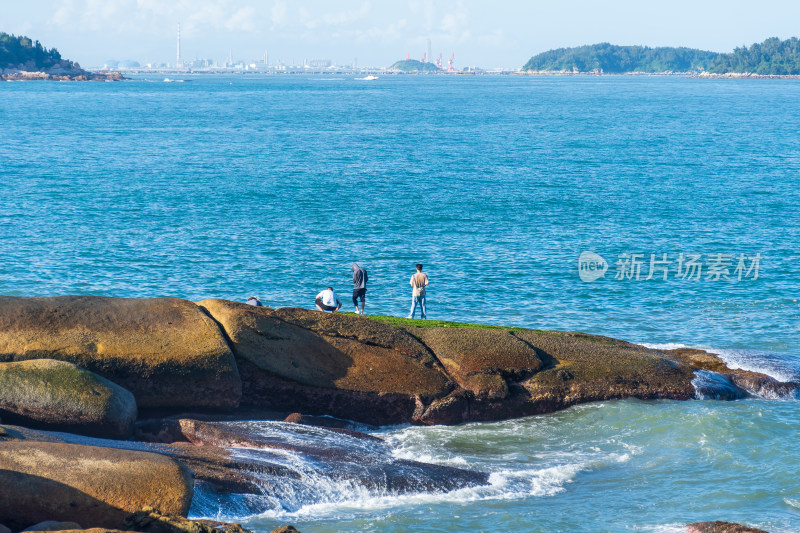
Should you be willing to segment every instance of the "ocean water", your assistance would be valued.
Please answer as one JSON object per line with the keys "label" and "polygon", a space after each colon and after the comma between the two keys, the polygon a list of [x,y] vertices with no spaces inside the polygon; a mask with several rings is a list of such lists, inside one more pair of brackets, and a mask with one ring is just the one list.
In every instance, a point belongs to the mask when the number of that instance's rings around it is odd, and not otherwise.
{"label": "ocean water", "polygon": [[[431,279],[428,297],[429,318],[591,332],[659,346],[689,345],[712,349],[734,365],[791,380],[800,374],[800,88],[796,80],[707,80],[655,77],[583,77],[579,78],[384,76],[373,83],[332,76],[187,76],[182,83],[140,78],[119,83],[0,83],[0,295],[96,294],[122,296],[244,299],[257,294],[267,305],[312,307],[315,294],[331,284],[349,307],[350,263],[359,261],[370,273],[366,312],[404,316],[410,304],[408,279],[419,261]],[[490,486],[451,493],[398,495],[329,484],[309,499],[278,503],[246,516],[197,504],[193,513],[237,519],[261,531],[289,521],[306,531],[672,531],[693,520],[736,520],[774,531],[800,531],[800,484],[797,480],[798,401],[751,399],[735,402],[606,402],[523,420],[442,428],[390,427],[379,431],[398,457],[415,457],[490,472]],[[595,281],[582,281],[578,258],[588,250],[600,256],[608,270]]]}

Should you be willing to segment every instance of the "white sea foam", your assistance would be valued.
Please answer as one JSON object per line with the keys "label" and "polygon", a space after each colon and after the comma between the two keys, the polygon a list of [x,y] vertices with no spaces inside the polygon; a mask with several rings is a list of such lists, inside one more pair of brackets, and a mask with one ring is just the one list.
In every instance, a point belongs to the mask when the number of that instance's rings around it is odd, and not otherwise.
{"label": "white sea foam", "polygon": [[350,490],[354,487],[327,487],[332,490],[316,501],[319,503],[310,503],[296,509],[289,509],[280,506],[268,510],[250,519],[318,519],[322,517],[351,518],[363,512],[372,513],[410,506],[427,505],[446,503],[465,503],[477,501],[512,500],[534,497],[544,497],[553,496],[564,491],[565,485],[573,481],[578,474],[587,468],[587,464],[566,464],[551,467],[516,470],[503,470],[490,474],[488,485],[467,488],[446,492],[419,492],[407,494],[388,494],[379,492]]}
{"label": "white sea foam", "polygon": [[677,343],[642,343],[645,347],[658,350],[668,350],[684,348],[700,349],[719,356],[731,369],[740,369],[762,373],[784,382],[800,380],[800,358],[794,355],[759,350],[731,349],[723,349],[700,345],[688,345]]}

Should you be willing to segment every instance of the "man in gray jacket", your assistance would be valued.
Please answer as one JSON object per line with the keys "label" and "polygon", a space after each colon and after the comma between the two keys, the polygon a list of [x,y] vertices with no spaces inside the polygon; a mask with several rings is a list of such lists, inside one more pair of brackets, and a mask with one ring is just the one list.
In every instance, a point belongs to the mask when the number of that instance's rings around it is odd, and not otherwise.
{"label": "man in gray jacket", "polygon": [[[366,270],[354,262],[352,265],[354,287],[352,300],[355,307],[356,314],[363,314],[364,312],[366,287],[368,276]],[[361,300],[361,309],[359,312],[358,299],[359,297]]]}

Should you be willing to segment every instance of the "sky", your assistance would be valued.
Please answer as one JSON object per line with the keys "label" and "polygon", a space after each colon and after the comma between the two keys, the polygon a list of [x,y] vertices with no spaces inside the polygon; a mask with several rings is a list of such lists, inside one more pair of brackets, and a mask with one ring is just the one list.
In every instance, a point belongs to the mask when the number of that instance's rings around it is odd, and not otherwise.
{"label": "sky", "polygon": [[98,67],[110,60],[176,63],[176,24],[181,23],[182,58],[224,60],[231,50],[234,59],[250,62],[269,52],[269,61],[296,64],[304,60],[329,59],[336,64],[383,67],[407,56],[421,60],[429,38],[434,57],[441,53],[445,62],[454,53],[456,67],[519,68],[534,54],[555,48],[602,42],[627,45],[685,46],[717,51],[731,51],[734,47],[759,42],[770,36],[785,38],[800,35],[800,2],[796,0],[723,1],[685,0],[551,0],[547,1],[499,0],[340,0],[335,2],[315,0],[0,0],[0,31],[26,35],[60,51],[63,57],[79,62],[84,67]]}

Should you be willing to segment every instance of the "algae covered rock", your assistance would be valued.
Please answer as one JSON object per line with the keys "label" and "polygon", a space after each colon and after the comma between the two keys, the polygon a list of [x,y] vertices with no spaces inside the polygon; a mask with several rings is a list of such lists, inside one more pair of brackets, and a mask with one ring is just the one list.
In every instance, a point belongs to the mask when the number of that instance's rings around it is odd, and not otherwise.
{"label": "algae covered rock", "polygon": [[108,438],[127,438],[132,434],[137,414],[137,408],[133,395],[121,387],[95,374],[68,362],[44,359],[4,363],[0,363],[0,416],[9,422]]}
{"label": "algae covered rock", "polygon": [[9,441],[0,443],[0,487],[13,487],[13,490],[0,490],[0,521],[17,531],[46,520],[75,521],[86,527],[121,529],[127,515],[148,505],[166,513],[186,515],[193,495],[193,479],[188,469],[169,457],[154,453],[50,442]]}
{"label": "algae covered rock", "polygon": [[689,399],[694,397],[694,389],[692,385],[693,369],[672,357],[661,352],[623,341],[600,336],[576,333],[545,332],[533,330],[519,330],[516,335],[537,349],[547,363],[547,368],[521,383],[530,395],[530,401],[538,405],[537,412],[548,412],[585,402],[633,397],[641,399]]}
{"label": "algae covered rock", "polygon": [[140,407],[235,407],[241,397],[241,383],[233,355],[216,323],[191,302],[173,298],[134,299],[87,296],[64,296],[60,297],[0,297],[0,361],[17,361],[48,358],[71,362],[109,379],[133,393]]}

